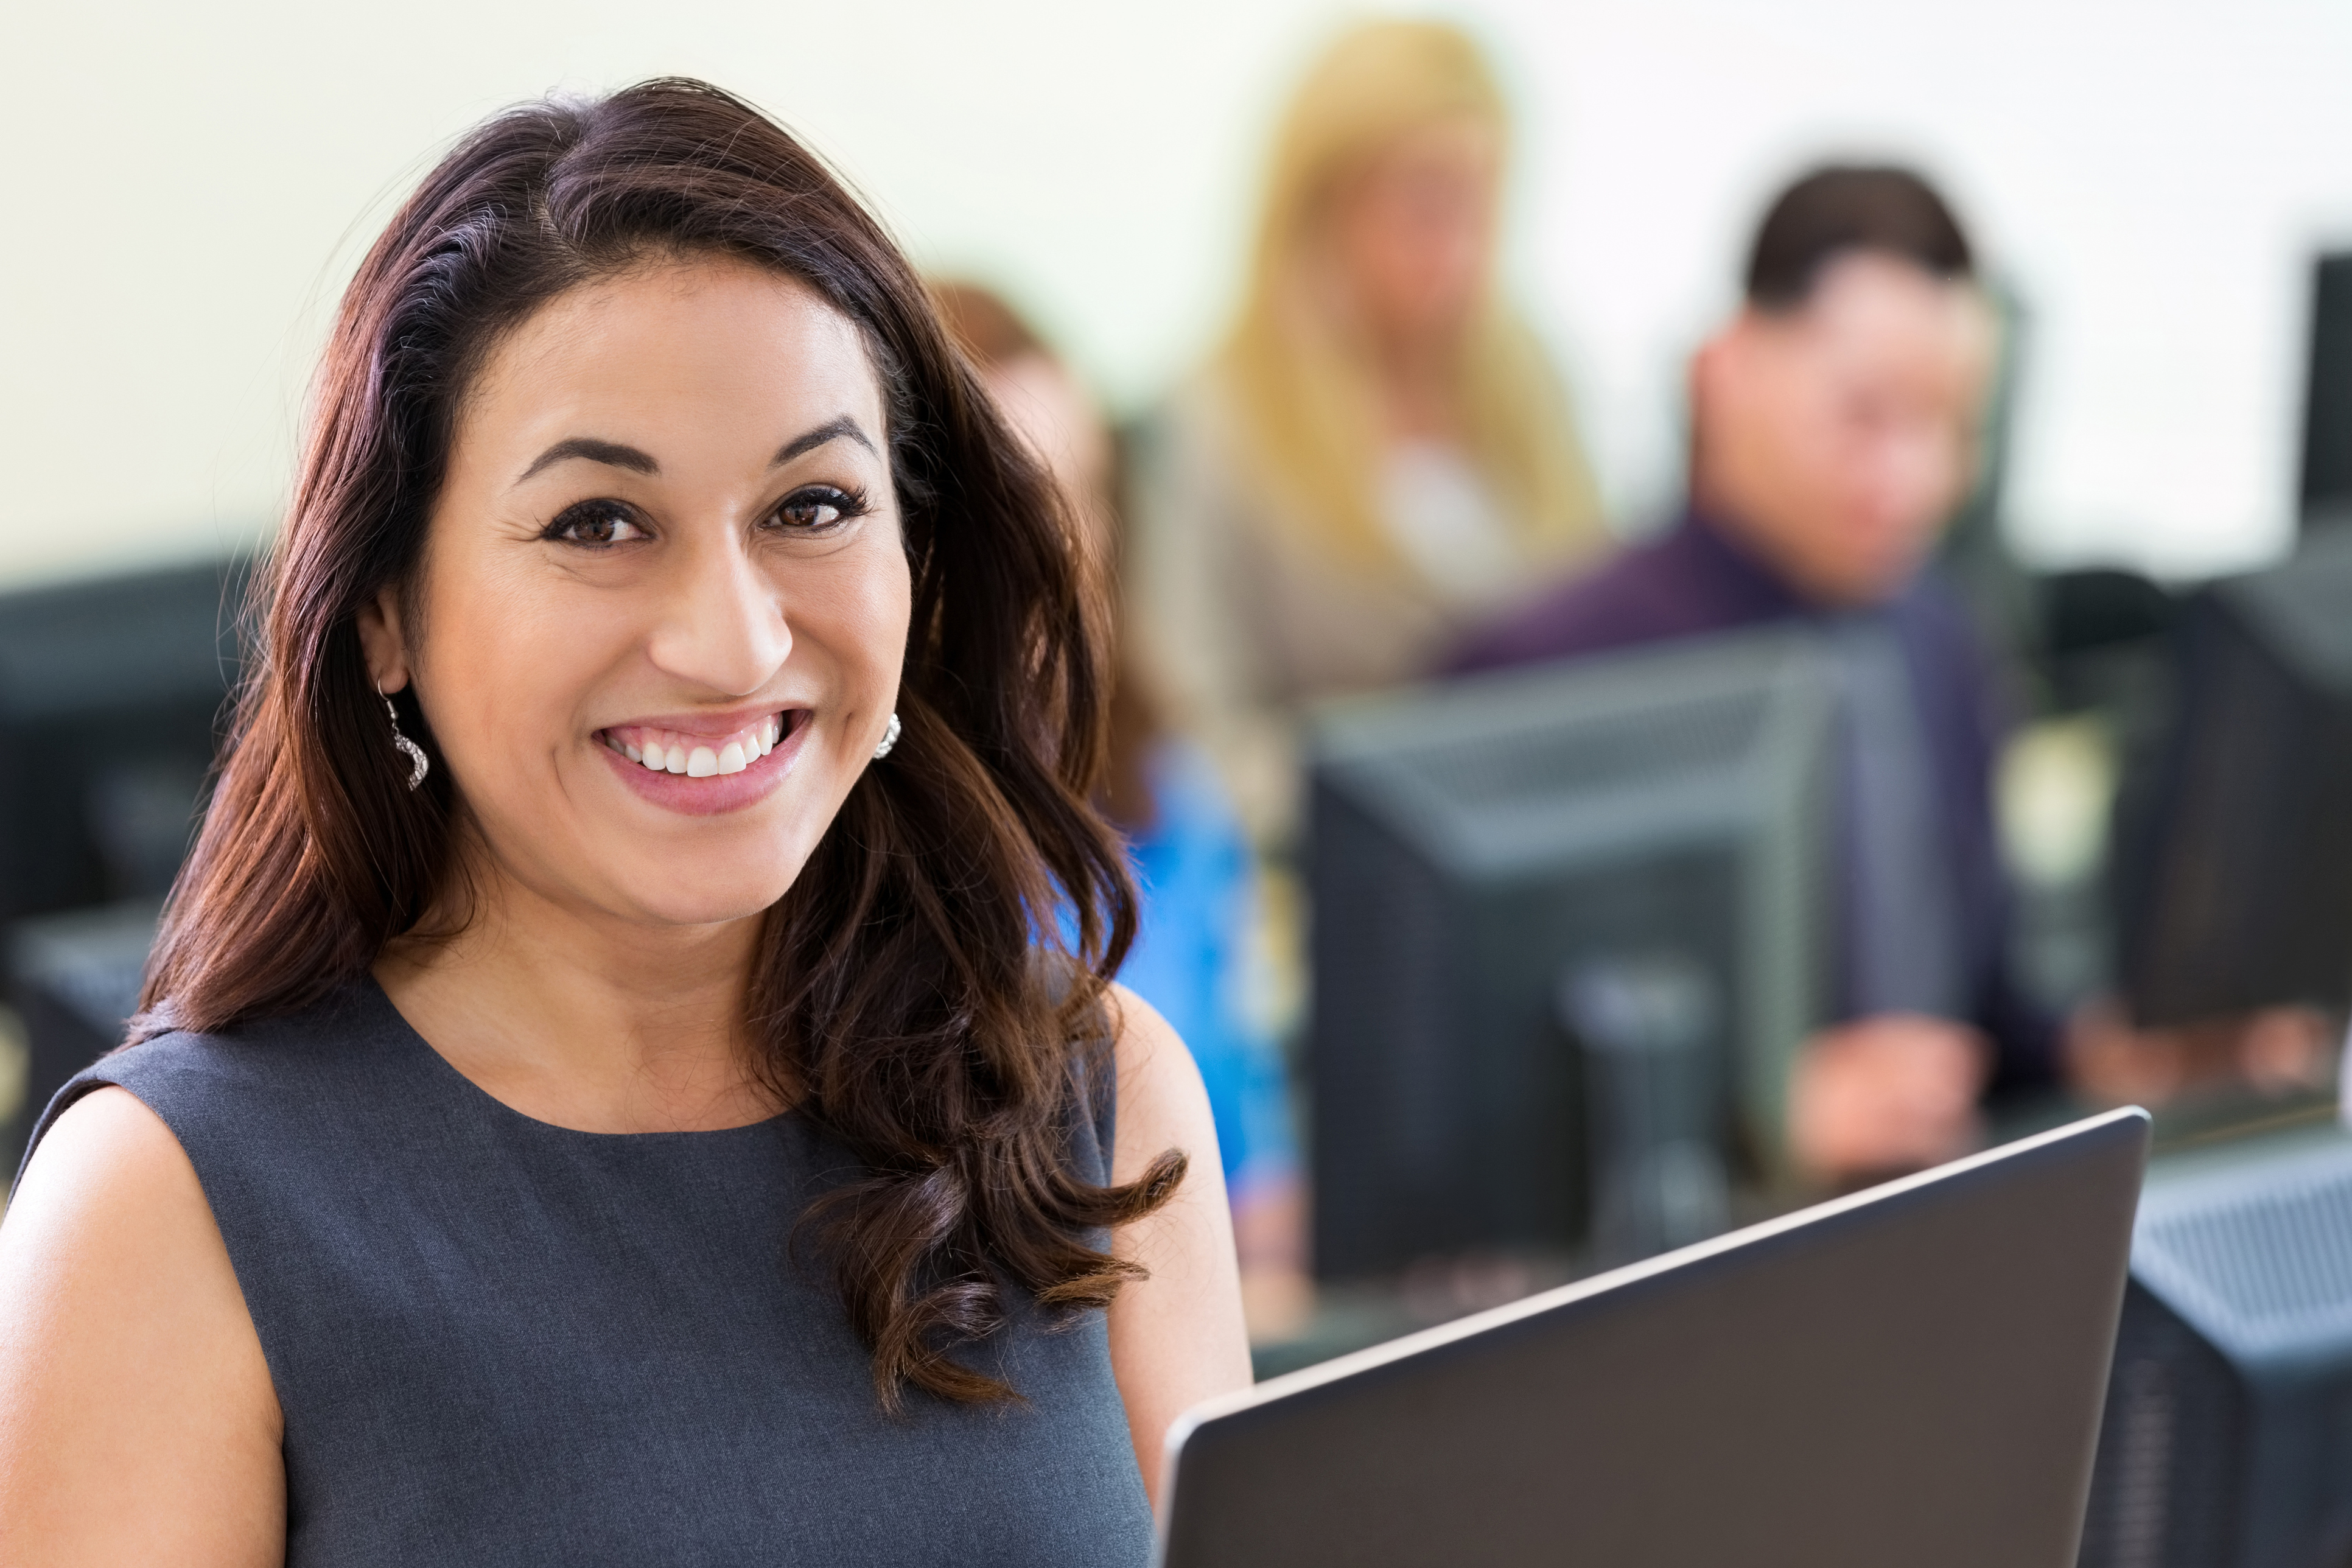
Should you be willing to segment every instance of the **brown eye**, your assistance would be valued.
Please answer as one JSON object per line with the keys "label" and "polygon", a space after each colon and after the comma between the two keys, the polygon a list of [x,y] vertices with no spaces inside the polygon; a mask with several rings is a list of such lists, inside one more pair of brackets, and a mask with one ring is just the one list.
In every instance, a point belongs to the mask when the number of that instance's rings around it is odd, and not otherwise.
{"label": "brown eye", "polygon": [[783,531],[825,532],[864,513],[866,509],[863,497],[828,486],[811,487],[793,493],[781,504],[773,517]]}
{"label": "brown eye", "polygon": [[635,510],[624,502],[605,498],[576,502],[559,514],[543,533],[544,538],[596,548],[609,546],[649,536]]}

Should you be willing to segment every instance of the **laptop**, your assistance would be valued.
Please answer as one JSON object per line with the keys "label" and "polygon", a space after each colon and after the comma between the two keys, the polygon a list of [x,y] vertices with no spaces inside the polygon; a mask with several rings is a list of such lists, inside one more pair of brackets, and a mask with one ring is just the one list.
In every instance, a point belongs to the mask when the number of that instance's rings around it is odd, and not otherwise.
{"label": "laptop", "polygon": [[2076,1554],[2147,1142],[2147,1113],[2125,1109],[1269,1382],[1190,1411],[1171,1431],[1159,1562],[1162,1568],[1270,1568],[1570,1565],[1586,1568],[2073,1568]]}

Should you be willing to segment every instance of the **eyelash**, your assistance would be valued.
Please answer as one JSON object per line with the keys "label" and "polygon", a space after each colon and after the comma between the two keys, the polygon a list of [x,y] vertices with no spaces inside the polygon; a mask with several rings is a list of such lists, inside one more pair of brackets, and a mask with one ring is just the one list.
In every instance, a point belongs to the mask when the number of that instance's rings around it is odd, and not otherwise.
{"label": "eyelash", "polygon": [[[811,485],[795,491],[782,501],[771,515],[771,521],[779,524],[784,531],[812,534],[830,532],[866,514],[870,509],[866,493],[861,489],[847,489],[828,485]],[[809,525],[782,524],[782,515],[795,506],[812,505],[832,508],[838,514],[828,523]]]}
{"label": "eyelash", "polygon": [[629,541],[592,540],[574,537],[573,531],[586,525],[602,522],[627,525],[646,532],[637,510],[619,500],[602,498],[577,502],[562,510],[544,529],[541,538],[598,550],[607,549]]}
{"label": "eyelash", "polygon": [[[832,531],[867,513],[871,507],[864,489],[814,484],[795,491],[778,505],[765,524],[782,531],[816,535]],[[608,497],[577,502],[564,509],[542,530],[541,539],[575,544],[591,550],[605,550],[635,541],[578,538],[576,531],[595,524],[625,525],[637,529],[641,534],[650,532],[636,508]],[[803,507],[830,508],[837,514],[831,521],[818,524],[790,524],[782,521],[788,510]]]}

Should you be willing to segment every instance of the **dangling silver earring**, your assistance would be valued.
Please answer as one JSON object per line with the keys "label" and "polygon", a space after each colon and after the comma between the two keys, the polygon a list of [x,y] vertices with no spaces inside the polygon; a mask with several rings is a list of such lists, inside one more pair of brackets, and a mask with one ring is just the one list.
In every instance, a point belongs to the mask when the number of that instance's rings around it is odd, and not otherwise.
{"label": "dangling silver earring", "polygon": [[413,792],[419,786],[429,770],[429,760],[421,746],[403,734],[398,724],[396,709],[378,681],[376,688],[379,696],[384,702],[391,723],[394,749],[406,756],[412,767],[406,788]]}
{"label": "dangling silver earring", "polygon": [[887,756],[899,739],[902,726],[898,715],[894,711],[890,716],[885,736],[873,753],[874,759],[878,761]]}

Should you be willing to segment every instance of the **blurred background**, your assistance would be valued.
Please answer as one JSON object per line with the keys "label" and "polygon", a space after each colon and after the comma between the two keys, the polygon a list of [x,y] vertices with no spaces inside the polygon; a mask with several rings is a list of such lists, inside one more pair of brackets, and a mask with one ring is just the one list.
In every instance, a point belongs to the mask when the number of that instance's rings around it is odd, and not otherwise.
{"label": "blurred background", "polygon": [[[1204,0],[1175,10],[1015,0],[983,8],[905,0],[863,6],[421,2],[395,12],[254,3],[17,8],[5,26],[17,79],[1,109],[17,228],[0,262],[0,440],[16,479],[0,504],[9,577],[216,549],[265,531],[282,494],[304,379],[341,282],[406,185],[461,132],[500,105],[551,89],[591,90],[667,71],[702,75],[754,99],[822,149],[869,197],[921,264],[1002,283],[1121,414],[1144,408],[1222,327],[1238,297],[1265,146],[1289,89],[1352,8],[1312,0]],[[2035,319],[2034,352],[2021,370],[2010,525],[2034,562],[2120,561],[2170,576],[2273,559],[2290,538],[2309,254],[2352,233],[2352,103],[2340,89],[2352,16],[2324,1],[1929,5],[1830,0],[1582,0],[1453,10],[1489,47],[1520,125],[1506,265],[1569,375],[1612,518],[1651,519],[1680,485],[1681,360],[1737,294],[1736,258],[1772,188],[1799,166],[1832,151],[1913,159],[1939,180]]]}
{"label": "blurred background", "polygon": [[346,279],[410,185],[472,124],[517,100],[693,74],[763,105],[835,163],[921,266],[988,386],[1100,529],[1126,607],[1108,813],[1130,837],[1149,907],[1127,974],[1192,1041],[1217,1112],[1261,1371],[1284,1370],[2124,1100],[2155,1105],[2161,1160],[2125,1329],[2086,1562],[2341,1562],[2352,1547],[2352,1148],[2336,1124],[2352,959],[2352,8],[2316,0],[1986,0],[1969,7],[1852,0],[1500,0],[1399,17],[1314,0],[1139,6],[421,1],[394,12],[254,4],[19,8],[5,21],[10,239],[0,259],[0,1120],[10,1161],[47,1092],[120,1036],[242,658],[236,606],[286,499],[308,375]]}

